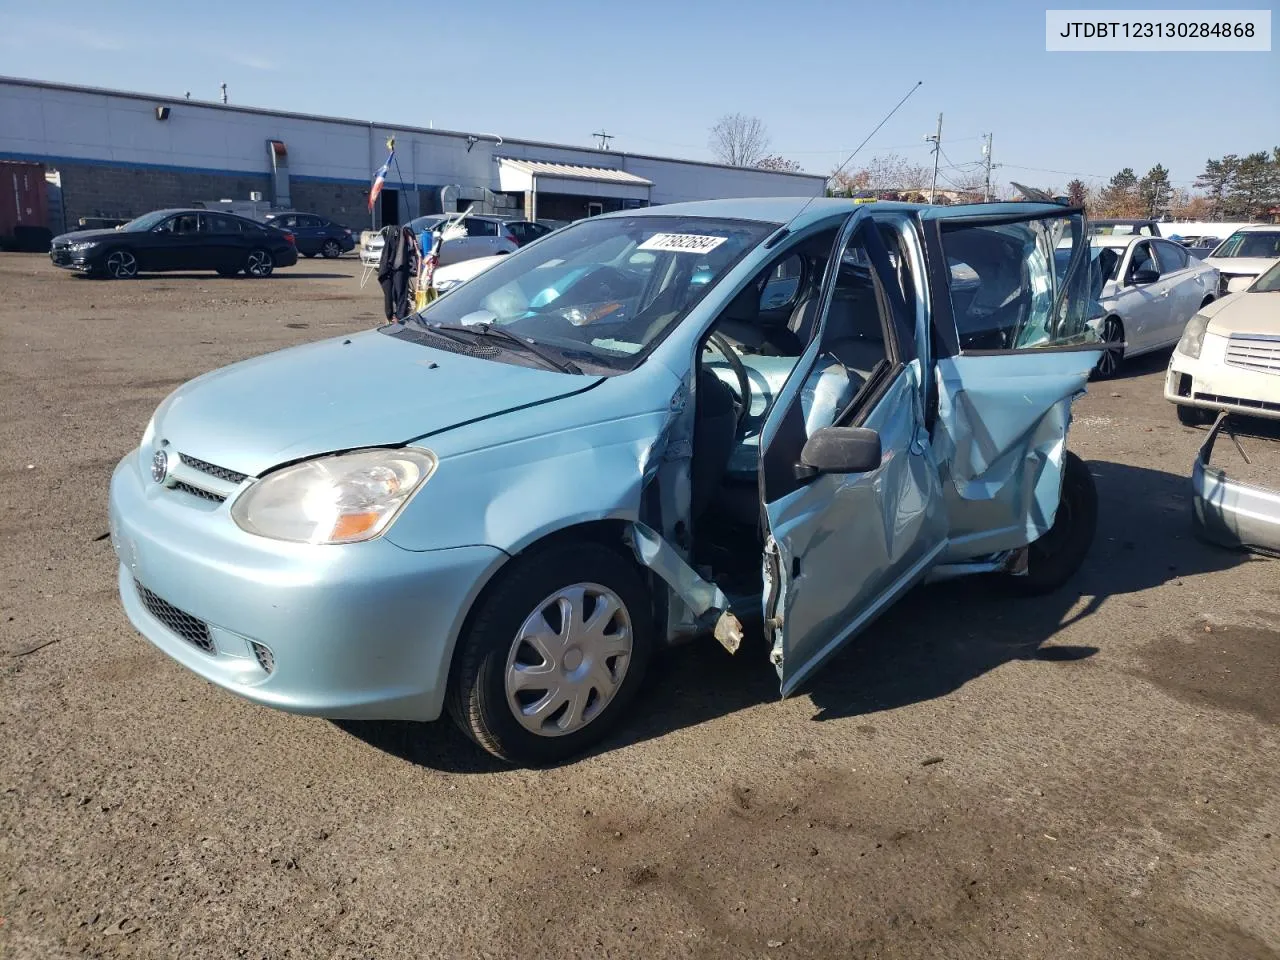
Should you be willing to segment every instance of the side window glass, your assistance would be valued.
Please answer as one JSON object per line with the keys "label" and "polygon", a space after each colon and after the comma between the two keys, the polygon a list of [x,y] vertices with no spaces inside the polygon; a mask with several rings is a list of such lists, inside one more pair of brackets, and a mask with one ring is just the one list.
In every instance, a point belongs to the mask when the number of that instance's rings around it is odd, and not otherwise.
{"label": "side window glass", "polygon": [[760,309],[766,311],[782,309],[792,305],[798,296],[803,268],[802,260],[798,254],[794,254],[772,269],[761,296]]}
{"label": "side window glass", "polygon": [[969,226],[959,223],[942,225],[942,241],[949,268],[952,309],[961,350],[1010,350],[1079,344],[1094,339],[1086,324],[1091,313],[1090,276],[1090,252],[1082,218],[1079,214],[1010,223]]}
{"label": "side window glass", "polygon": [[315,228],[322,225],[321,221],[316,217],[312,216],[300,216],[297,218],[299,227],[310,228]]}
{"label": "side window glass", "polygon": [[465,223],[467,236],[472,237],[480,236],[483,237],[498,236],[497,224],[491,221],[483,220],[476,218],[466,218]]}
{"label": "side window glass", "polygon": [[199,232],[199,215],[195,214],[184,214],[174,218],[173,223],[173,233],[181,235],[189,235]]}
{"label": "side window glass", "polygon": [[1156,242],[1155,245],[1157,249],[1162,273],[1170,273],[1184,269],[1187,265],[1188,256],[1184,249],[1173,243],[1167,242]]}
{"label": "side window glass", "polygon": [[171,234],[174,232],[177,218],[170,218],[153,227],[152,232],[166,234]]}
{"label": "side window glass", "polygon": [[1131,283],[1133,277],[1140,272],[1153,271],[1159,274],[1160,268],[1156,261],[1149,242],[1141,242],[1135,246],[1131,258],[1128,273],[1128,278]]}

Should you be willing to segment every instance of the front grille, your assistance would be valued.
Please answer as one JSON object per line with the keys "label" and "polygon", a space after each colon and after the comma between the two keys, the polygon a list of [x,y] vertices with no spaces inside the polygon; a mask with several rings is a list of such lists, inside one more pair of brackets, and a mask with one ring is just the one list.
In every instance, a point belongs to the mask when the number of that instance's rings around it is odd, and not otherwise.
{"label": "front grille", "polygon": [[1195,392],[1195,399],[1208,402],[1280,413],[1280,403],[1199,392]]}
{"label": "front grille", "polygon": [[258,663],[265,673],[270,674],[274,671],[275,665],[274,654],[269,648],[262,644],[250,640],[250,646]]}
{"label": "front grille", "polygon": [[1280,338],[1260,337],[1253,337],[1245,335],[1231,335],[1226,350],[1225,362],[1230,365],[1270,373],[1280,373]]}
{"label": "front grille", "polygon": [[207,624],[202,621],[170,604],[150,591],[135,579],[135,586],[143,604],[150,613],[171,631],[207,653],[213,653],[215,649]]}
{"label": "front grille", "polygon": [[244,481],[247,475],[216,465],[188,455],[179,453],[182,464],[221,480],[234,484],[238,484]]}
{"label": "front grille", "polygon": [[182,481],[176,481],[171,486],[172,489],[184,492],[190,495],[212,502],[220,503],[225,501],[225,497],[217,493],[203,489]]}

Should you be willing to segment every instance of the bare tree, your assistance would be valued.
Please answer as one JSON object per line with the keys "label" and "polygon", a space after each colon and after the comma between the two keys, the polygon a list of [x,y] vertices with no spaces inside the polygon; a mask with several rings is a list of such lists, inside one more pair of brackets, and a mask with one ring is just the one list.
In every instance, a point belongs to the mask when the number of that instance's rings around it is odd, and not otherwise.
{"label": "bare tree", "polygon": [[761,169],[782,172],[799,172],[803,169],[800,163],[778,155],[769,155],[758,161],[755,165]]}
{"label": "bare tree", "polygon": [[771,140],[764,123],[757,117],[736,113],[723,115],[710,129],[709,146],[715,156],[721,162],[729,165],[744,167],[757,165],[764,159]]}
{"label": "bare tree", "polygon": [[900,155],[891,153],[886,155],[873,157],[862,170],[853,172],[850,176],[866,182],[868,189],[879,191],[920,191],[928,188],[930,177],[930,170],[923,165],[912,163]]}

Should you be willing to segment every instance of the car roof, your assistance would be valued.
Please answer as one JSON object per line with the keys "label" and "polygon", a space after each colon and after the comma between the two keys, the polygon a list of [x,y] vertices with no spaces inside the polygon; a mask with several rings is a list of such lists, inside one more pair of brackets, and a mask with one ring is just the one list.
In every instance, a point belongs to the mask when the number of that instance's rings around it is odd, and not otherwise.
{"label": "car roof", "polygon": [[797,221],[792,226],[797,229],[826,220],[848,215],[861,208],[867,208],[877,215],[886,212],[913,213],[924,219],[958,219],[987,216],[1018,215],[1058,212],[1064,213],[1071,208],[1049,203],[1011,202],[983,203],[950,206],[881,201],[870,204],[859,204],[848,198],[807,197],[777,197],[773,198],[742,198],[683,202],[618,211],[600,215],[611,218],[633,216],[683,216],[747,220],[781,224]]}
{"label": "car roof", "polygon": [[1122,235],[1096,235],[1089,237],[1090,243],[1095,246],[1100,246],[1121,248],[1126,247],[1136,242],[1155,239],[1168,239],[1134,234],[1126,234]]}
{"label": "car roof", "polygon": [[1261,231],[1280,232],[1280,224],[1250,224],[1238,228],[1235,232],[1257,232]]}

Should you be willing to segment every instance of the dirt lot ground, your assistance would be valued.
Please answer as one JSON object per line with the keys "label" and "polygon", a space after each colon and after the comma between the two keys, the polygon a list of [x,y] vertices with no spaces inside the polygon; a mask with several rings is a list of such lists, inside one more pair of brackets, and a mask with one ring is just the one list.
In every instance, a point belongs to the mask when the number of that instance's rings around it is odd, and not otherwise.
{"label": "dirt lot ground", "polygon": [[183,275],[97,283],[56,271],[41,256],[0,256],[0,957],[532,957],[1241,958],[1280,957],[1280,563],[1212,549],[1189,536],[1188,472],[1203,432],[1180,427],[1159,392],[1164,356],[1137,363],[1127,378],[1094,387],[1078,407],[1071,445],[1090,461],[1102,498],[1099,540],[1073,588],[1039,601],[1012,601],[969,581],[920,589],[832,664],[806,693],[780,703],[770,664],[706,644],[672,652],[654,671],[635,720],[599,753],[556,770],[518,771],[491,764],[448,725],[334,724],[255,708],[179,668],[132,631],[118,605],[105,510],[109,474],[165,394],[193,375],[247,356],[372,325],[381,310],[376,288],[357,289],[355,261],[306,261],[266,282]]}

